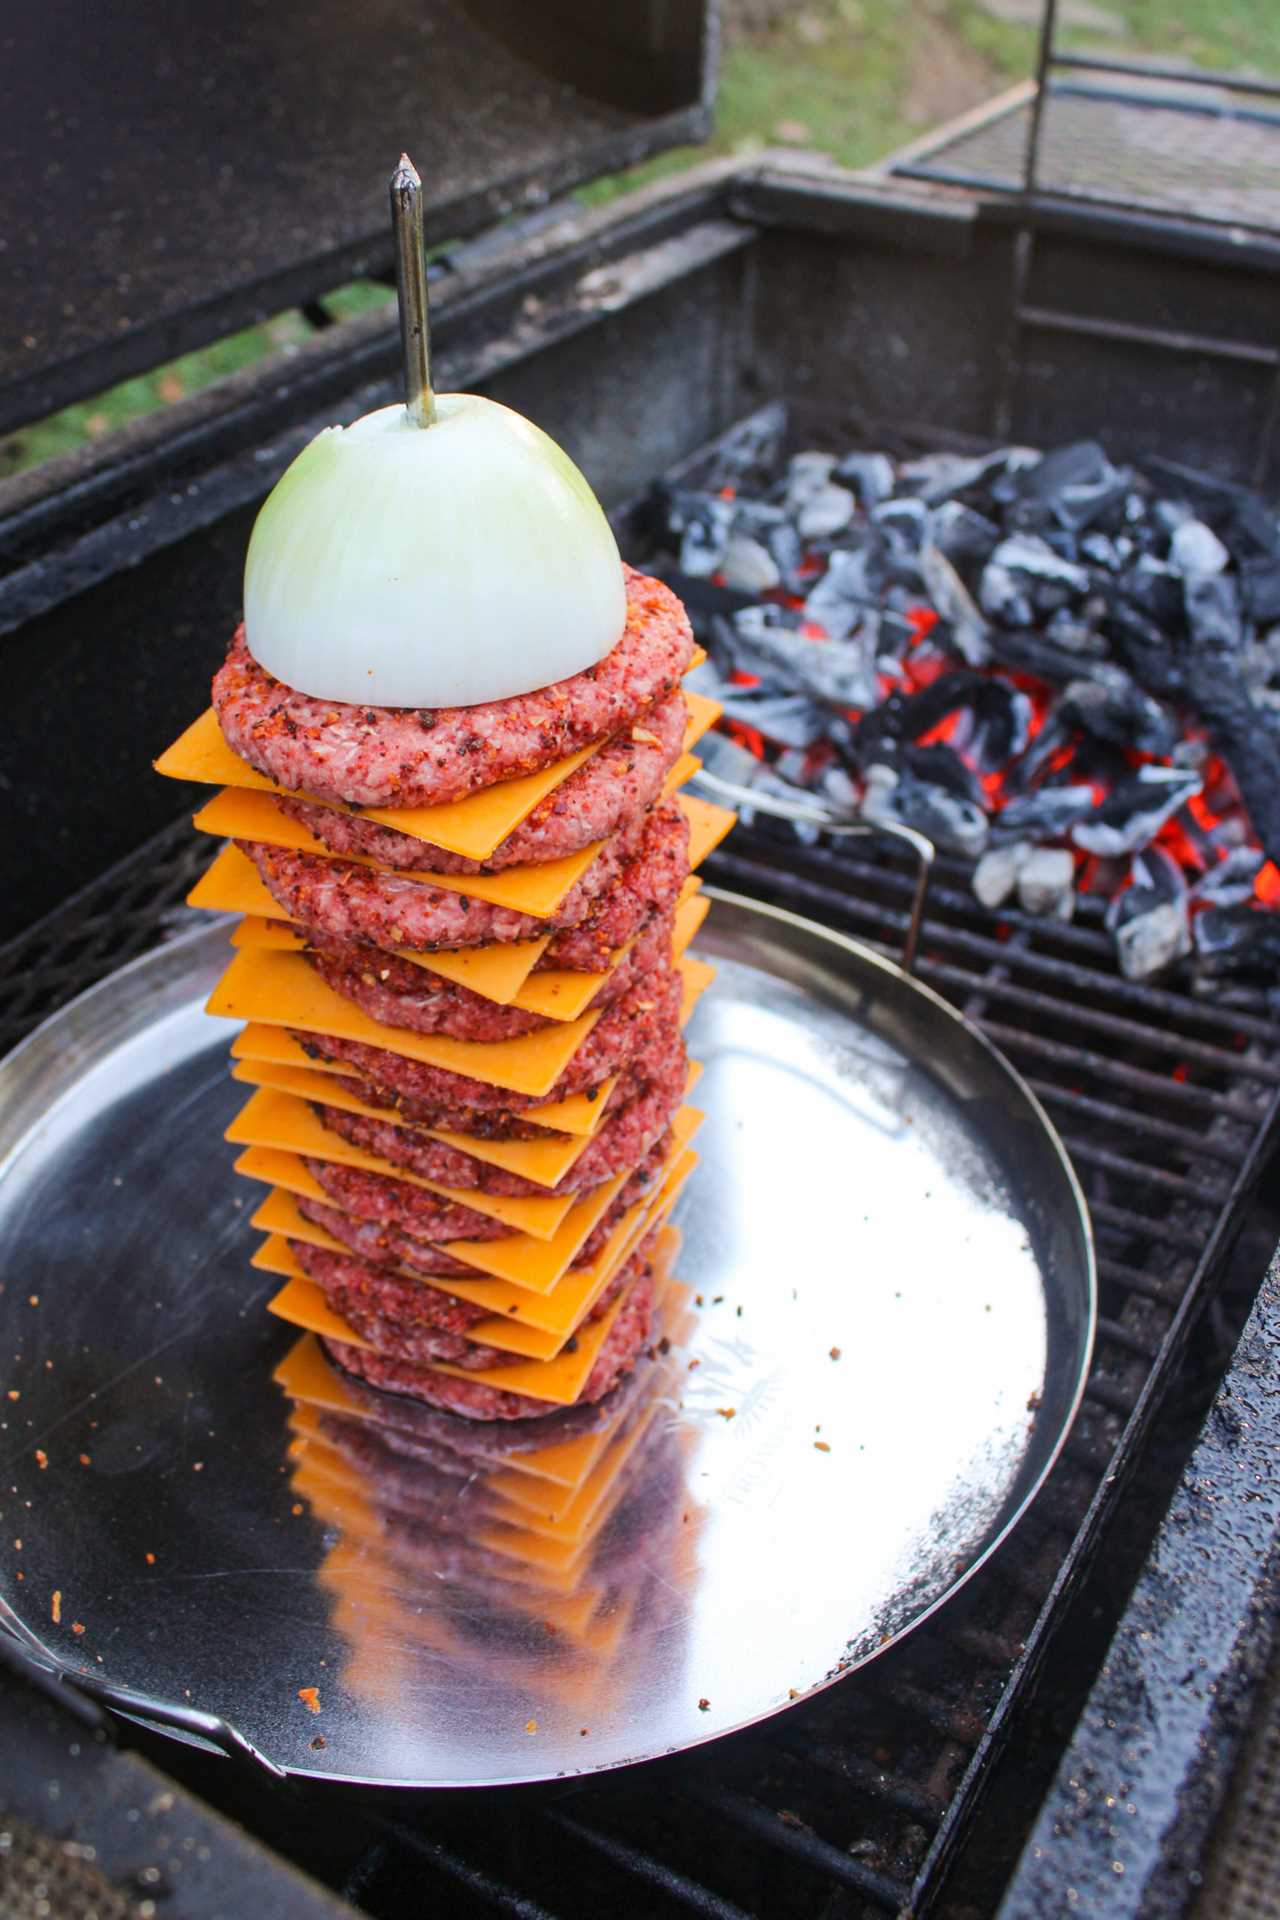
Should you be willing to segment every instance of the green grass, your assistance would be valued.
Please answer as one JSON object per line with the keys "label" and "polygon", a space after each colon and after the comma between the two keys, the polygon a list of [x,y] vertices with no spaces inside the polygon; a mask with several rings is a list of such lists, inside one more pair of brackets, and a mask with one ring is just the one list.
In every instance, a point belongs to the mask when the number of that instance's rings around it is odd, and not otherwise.
{"label": "green grass", "polygon": [[[679,171],[708,154],[744,155],[778,144],[821,150],[849,167],[865,165],[1033,71],[1037,32],[996,19],[973,0],[778,0],[771,26],[734,28],[733,18],[748,18],[742,0],[727,0],[730,23],[719,80],[716,128],[708,147],[680,149],[581,190],[584,204],[602,204],[638,184]],[[286,352],[311,336],[308,320],[295,310],[195,352],[0,440],[0,478],[81,446],[271,354]],[[1107,36],[1068,28],[1061,36],[1062,46],[1104,48],[1125,58],[1147,54],[1169,61],[1280,74],[1280,0],[1100,0],[1124,30]],[[393,297],[386,287],[361,281],[325,296],[325,306],[341,322]]]}

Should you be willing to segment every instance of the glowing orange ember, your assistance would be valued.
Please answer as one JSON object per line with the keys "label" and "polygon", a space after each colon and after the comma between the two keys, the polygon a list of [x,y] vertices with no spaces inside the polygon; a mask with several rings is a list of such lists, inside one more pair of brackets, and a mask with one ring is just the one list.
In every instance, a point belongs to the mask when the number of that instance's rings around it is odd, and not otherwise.
{"label": "glowing orange ember", "polygon": [[1259,900],[1269,906],[1280,906],[1280,872],[1273,861],[1268,860],[1263,864],[1255,878],[1255,892]]}

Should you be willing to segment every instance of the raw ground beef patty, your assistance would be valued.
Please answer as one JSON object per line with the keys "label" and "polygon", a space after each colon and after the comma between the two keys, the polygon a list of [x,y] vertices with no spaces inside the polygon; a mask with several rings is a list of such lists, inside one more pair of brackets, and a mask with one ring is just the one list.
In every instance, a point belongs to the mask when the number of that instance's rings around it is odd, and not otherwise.
{"label": "raw ground beef patty", "polygon": [[[226,661],[213,680],[213,706],[232,750],[288,791],[301,791],[327,801],[382,807],[431,805],[451,801],[508,779],[546,767],[636,721],[675,691],[694,651],[690,623],[677,597],[660,582],[624,567],[628,611],[622,638],[599,665],[543,689],[501,701],[434,710],[366,707],[320,700],[292,690],[266,672],[249,653],[242,625],[233,636]],[[519,593],[513,594],[513,645],[519,645]]]}
{"label": "raw ground beef patty", "polygon": [[[314,939],[306,957],[329,986],[387,1024],[420,1032],[445,1034],[453,1038],[487,1042],[517,1037],[554,1023],[547,1016],[494,1002],[469,989],[431,973],[412,962],[372,948],[331,941],[322,936]],[[616,1002],[650,971],[670,964],[674,913],[654,914],[588,1003],[591,1008],[604,1008]]]}
{"label": "raw ground beef patty", "polygon": [[660,703],[639,723],[629,724],[539,804],[483,862],[450,852],[373,820],[283,796],[276,801],[281,811],[307,828],[336,856],[358,855],[385,866],[450,874],[493,873],[512,866],[541,863],[567,856],[613,834],[656,802],[668,773],[680,754],[688,717],[684,696],[677,693]]}
{"label": "raw ground beef patty", "polygon": [[[335,1205],[301,1197],[298,1203],[303,1216],[328,1232],[359,1257],[370,1262],[397,1265],[431,1277],[478,1278],[476,1268],[446,1252],[430,1223],[423,1223],[400,1208],[392,1190],[399,1187],[412,1194],[422,1192],[404,1183],[382,1180],[376,1191],[362,1184],[380,1178],[344,1168],[354,1179],[336,1183]],[[665,1134],[654,1146],[584,1242],[571,1264],[577,1268],[589,1264],[603,1249],[610,1234],[629,1208],[641,1201],[654,1184],[671,1146]],[[491,1232],[467,1237],[492,1243],[508,1236],[511,1230],[486,1220]],[[350,1199],[366,1212],[352,1212],[347,1206]]]}
{"label": "raw ground beef patty", "polygon": [[620,1068],[654,1054],[678,1026],[682,994],[682,976],[674,967],[664,976],[652,974],[601,1015],[552,1088],[535,1098],[426,1064],[389,1050],[314,1032],[298,1036],[312,1058],[351,1065],[376,1088],[388,1090],[395,1102],[412,1101],[420,1113],[471,1109],[492,1113],[518,1112],[520,1108],[557,1102],[578,1091],[594,1088]]}
{"label": "raw ground beef patty", "polygon": [[[296,1241],[291,1243],[295,1258],[322,1291],[329,1307],[384,1356],[426,1363],[441,1361],[471,1369],[520,1363],[524,1356],[468,1339],[466,1330],[489,1316],[481,1306],[465,1327],[442,1324],[449,1307],[448,1295],[439,1294],[445,1313],[439,1316],[434,1305],[435,1288],[359,1260],[331,1253]],[[623,1264],[585,1320],[601,1318],[626,1283],[627,1266]],[[456,1308],[468,1303],[454,1302]]]}
{"label": "raw ground beef patty", "polygon": [[[422,1365],[326,1339],[321,1344],[342,1368],[374,1387],[410,1397],[473,1420],[511,1420],[549,1416],[561,1410],[549,1403],[473,1380],[463,1380]],[[626,1270],[630,1284],[575,1405],[599,1401],[634,1364],[649,1339],[653,1308],[653,1281],[649,1265],[650,1245],[646,1241]]]}
{"label": "raw ground beef patty", "polygon": [[[669,1124],[682,1099],[687,1079],[687,1055],[682,1036],[676,1031],[658,1055],[643,1064],[649,1078],[630,1085],[623,1100],[608,1110],[608,1116],[554,1190],[558,1192],[585,1190],[638,1163]],[[473,1188],[486,1193],[529,1198],[549,1189],[489,1163],[416,1129],[318,1104],[313,1110],[328,1129],[351,1144],[422,1177],[455,1188]]]}
{"label": "raw ground beef patty", "polygon": [[[652,815],[637,856],[626,864],[585,925],[557,938],[548,950],[549,966],[577,972],[605,972],[619,949],[635,939],[640,951],[627,957],[621,976],[602,983],[596,1003],[606,1006],[618,998],[634,978],[670,956],[670,919],[688,872],[688,826],[680,809],[671,806]],[[513,1037],[553,1023],[545,1016],[501,1006],[372,944],[308,927],[308,960],[328,985],[380,1022],[421,1032],[445,1032],[458,1039],[487,1040]],[[344,913],[354,902],[354,892],[340,896]],[[268,873],[281,871],[275,861],[262,862]],[[327,864],[315,856],[289,856],[313,861],[316,866]],[[326,877],[323,891],[330,893],[337,883]],[[655,917],[662,916],[667,934],[659,932]],[[254,858],[267,852],[257,845]]]}
{"label": "raw ground beef patty", "polygon": [[344,1382],[345,1392],[364,1423],[373,1426],[389,1448],[411,1460],[420,1459],[451,1472],[468,1474],[502,1464],[512,1453],[533,1450],[595,1430],[603,1424],[629,1415],[644,1388],[643,1376],[632,1374],[623,1380],[604,1400],[590,1404],[581,1402],[528,1420],[508,1420],[491,1427],[412,1400],[383,1392],[349,1375]]}
{"label": "raw ground beef patty", "polygon": [[380,871],[334,858],[247,840],[235,843],[253,863],[267,889],[289,917],[307,929],[384,948],[449,949],[536,938],[559,927],[577,926],[591,914],[596,900],[610,889],[640,849],[654,815],[648,815],[628,826],[605,845],[551,915],[544,919],[398,873]]}

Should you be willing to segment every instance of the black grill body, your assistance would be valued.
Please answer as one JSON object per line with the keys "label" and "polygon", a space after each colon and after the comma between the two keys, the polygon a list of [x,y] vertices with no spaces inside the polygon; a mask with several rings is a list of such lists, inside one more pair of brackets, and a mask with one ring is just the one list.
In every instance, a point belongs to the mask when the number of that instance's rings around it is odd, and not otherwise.
{"label": "black grill body", "polygon": [[[698,1753],[588,1785],[495,1795],[300,1798],[238,1775],[226,1763],[153,1745],[151,1754],[373,1915],[420,1911],[433,1899],[459,1915],[863,1914],[992,1911],[1010,1882],[1011,1913],[1079,1866],[1050,1819],[1034,1862],[1010,1879],[1263,1270],[1253,1207],[1267,1163],[1280,1084],[1280,1028],[1263,991],[1203,1000],[1184,986],[1124,982],[1093,908],[1068,927],[980,909],[960,863],[939,862],[921,946],[921,977],[975,1018],[1031,1081],[1062,1132],[1089,1199],[1102,1257],[1102,1333],[1084,1408],[1058,1469],[1013,1540],[953,1603],[879,1663],[772,1725]],[[567,446],[615,509],[628,557],[644,560],[642,518],[628,505],[765,400],[785,406],[791,443],[972,445],[991,433],[1015,231],[998,203],[766,159],[747,167],[715,165],[606,208],[456,251],[438,280],[435,327],[439,385],[482,389],[532,415]],[[6,851],[2,1011],[9,1040],[76,989],[165,934],[201,859],[174,792],[147,762],[199,709],[236,613],[243,549],[256,503],[315,429],[393,398],[398,349],[393,319],[378,315],[320,335],[288,367],[246,373],[80,462],[8,487],[0,498],[0,618],[14,665],[5,724],[18,768]],[[1013,437],[1037,444],[1093,433],[1117,456],[1165,455],[1236,478],[1236,427],[1262,395],[1251,361],[1137,361],[1125,340],[1068,333],[1039,341],[1016,398]],[[1119,319],[1157,297],[1185,316],[1231,313],[1242,332],[1267,326],[1280,250],[1261,236],[1240,246],[1153,220],[1135,237],[1087,209],[1047,222],[1036,266],[1056,288],[1084,284]],[[907,918],[911,876],[892,856],[798,847],[785,829],[740,831],[710,874],[896,952]],[[1117,1913],[1139,1874],[1098,1878]],[[1211,1564],[1197,1571],[1206,1596],[1225,1597]],[[1078,1845],[1106,1845],[1085,1822]]]}

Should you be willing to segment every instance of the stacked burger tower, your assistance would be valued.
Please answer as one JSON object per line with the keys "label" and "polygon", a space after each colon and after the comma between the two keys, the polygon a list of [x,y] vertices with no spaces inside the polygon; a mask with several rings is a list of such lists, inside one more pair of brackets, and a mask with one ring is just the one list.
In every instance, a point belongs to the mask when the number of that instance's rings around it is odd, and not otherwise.
{"label": "stacked burger tower", "polygon": [[213,683],[213,706],[157,764],[162,773],[219,786],[195,825],[226,841],[190,903],[243,914],[209,1012],[246,1022],[233,1045],[233,1075],[254,1089],[227,1134],[243,1148],[236,1169],[269,1189],[253,1220],[265,1235],[254,1262],[283,1279],[271,1310],[311,1333],[347,1376],[476,1421],[528,1420],[603,1401],[655,1339],[653,1259],[658,1236],[695,1161],[684,1024],[711,971],[686,952],[705,911],[694,870],[733,817],[680,791],[698,764],[691,751],[717,710],[681,689],[696,654],[686,614],[666,587],[623,566],[600,507],[565,454],[521,417],[476,396],[430,393],[416,177],[404,162],[393,183],[410,401],[318,435],[262,508],[246,563],[245,618]]}

